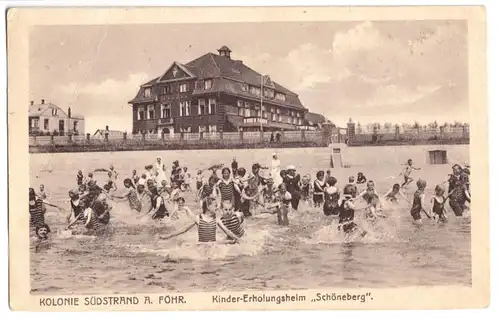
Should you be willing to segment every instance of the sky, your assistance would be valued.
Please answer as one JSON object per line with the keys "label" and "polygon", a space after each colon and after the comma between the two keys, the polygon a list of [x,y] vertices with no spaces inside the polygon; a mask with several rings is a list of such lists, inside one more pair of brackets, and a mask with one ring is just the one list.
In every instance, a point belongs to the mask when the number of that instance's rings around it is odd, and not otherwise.
{"label": "sky", "polygon": [[229,23],[69,26],[37,26],[30,32],[30,99],[39,102],[42,98],[66,109],[71,106],[73,113],[85,116],[85,131],[91,132],[109,125],[110,129],[132,131],[132,110],[128,103],[137,93],[139,85],[164,73],[174,61],[186,63],[208,52],[216,53],[221,46],[226,45],[232,50],[232,57],[261,73],[270,75],[272,79],[298,94],[303,104],[309,111],[323,114],[338,126],[344,127],[349,118],[362,124],[374,122],[414,123],[469,121],[468,86],[467,23],[463,20],[427,20],[423,21],[385,21]]}

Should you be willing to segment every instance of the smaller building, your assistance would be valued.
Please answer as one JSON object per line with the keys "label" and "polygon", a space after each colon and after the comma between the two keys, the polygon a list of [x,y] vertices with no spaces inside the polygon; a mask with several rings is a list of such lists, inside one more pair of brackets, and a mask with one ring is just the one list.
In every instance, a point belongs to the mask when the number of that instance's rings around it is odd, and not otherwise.
{"label": "smaller building", "polygon": [[108,135],[108,140],[112,140],[121,139],[123,138],[124,132],[117,130],[109,130],[109,127],[104,128],[106,129],[99,129],[93,134],[92,139],[104,140],[106,135],[107,133]]}
{"label": "smaller building", "polygon": [[50,102],[46,103],[44,99],[42,99],[40,104],[36,104],[32,100],[29,107],[29,135],[47,135],[51,134],[56,135],[84,135],[85,131],[84,132],[85,125],[83,116],[72,114],[71,108],[68,108],[67,112],[63,111],[60,107]]}
{"label": "smaller building", "polygon": [[328,122],[326,118],[323,115],[315,113],[309,112],[305,114],[304,122],[303,125],[298,126],[300,130],[310,130],[314,131],[317,130],[321,130],[323,125]]}

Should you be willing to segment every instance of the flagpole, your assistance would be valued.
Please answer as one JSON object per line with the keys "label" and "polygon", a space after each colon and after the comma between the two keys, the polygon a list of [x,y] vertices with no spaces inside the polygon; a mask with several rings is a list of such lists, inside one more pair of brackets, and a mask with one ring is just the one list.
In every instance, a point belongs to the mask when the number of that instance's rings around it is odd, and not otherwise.
{"label": "flagpole", "polygon": [[262,125],[263,109],[263,76],[265,75],[261,75],[261,84],[260,101],[260,130],[262,133],[263,129]]}

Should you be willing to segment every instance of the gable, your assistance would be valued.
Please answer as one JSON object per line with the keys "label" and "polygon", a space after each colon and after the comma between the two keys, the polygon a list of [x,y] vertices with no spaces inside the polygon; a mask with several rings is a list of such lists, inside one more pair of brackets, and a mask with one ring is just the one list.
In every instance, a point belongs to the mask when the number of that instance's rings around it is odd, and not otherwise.
{"label": "gable", "polygon": [[194,77],[194,75],[181,65],[175,62],[174,62],[172,66],[160,77],[158,81],[161,82],[166,81],[170,81],[182,78],[187,78]]}
{"label": "gable", "polygon": [[273,88],[274,90],[275,86],[273,82],[270,77],[271,76],[265,75],[263,77],[263,86],[271,88]]}

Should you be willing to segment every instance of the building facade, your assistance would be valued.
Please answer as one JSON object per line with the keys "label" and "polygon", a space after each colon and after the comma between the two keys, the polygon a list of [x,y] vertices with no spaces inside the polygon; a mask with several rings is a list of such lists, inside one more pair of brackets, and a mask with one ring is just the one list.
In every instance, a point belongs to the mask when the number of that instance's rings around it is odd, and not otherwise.
{"label": "building facade", "polygon": [[83,116],[76,115],[71,113],[71,108],[66,112],[56,105],[51,103],[46,103],[44,99],[42,99],[40,104],[36,104],[32,100],[29,107],[29,135],[47,135],[51,134],[64,135],[84,135],[85,123]]}
{"label": "building facade", "polygon": [[142,85],[135,97],[128,103],[132,105],[133,123],[133,133],[159,133],[239,131],[261,131],[296,130],[303,125],[305,116],[308,111],[302,104],[298,95],[245,65],[242,61],[231,59],[231,49],[224,46],[218,50],[219,54],[208,53],[185,64],[174,62],[164,74]]}

